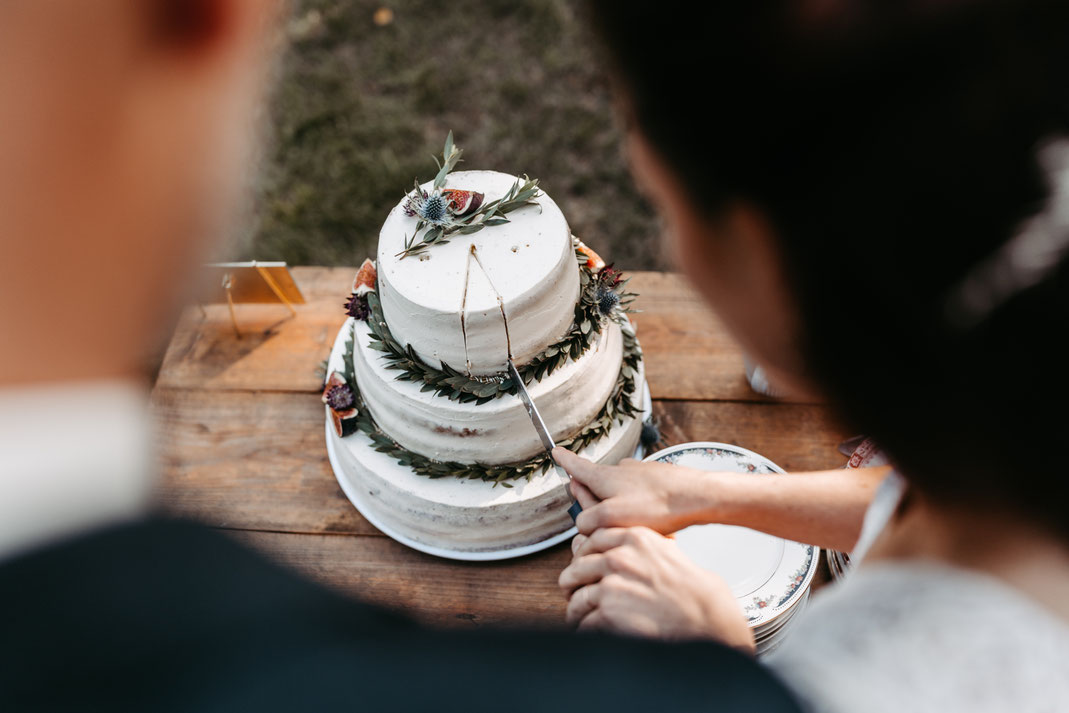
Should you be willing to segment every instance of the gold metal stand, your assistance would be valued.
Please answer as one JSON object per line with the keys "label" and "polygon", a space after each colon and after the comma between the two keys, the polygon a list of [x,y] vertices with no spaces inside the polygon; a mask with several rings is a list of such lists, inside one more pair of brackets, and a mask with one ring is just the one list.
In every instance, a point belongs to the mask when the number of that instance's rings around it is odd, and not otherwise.
{"label": "gold metal stand", "polygon": [[[235,335],[238,339],[243,338],[237,320],[236,305],[242,303],[274,303],[281,302],[288,310],[291,316],[298,314],[295,305],[305,303],[304,298],[294,281],[284,262],[263,262],[251,261],[242,263],[219,263],[207,265],[205,269],[215,272],[217,276],[214,299],[209,301],[222,302],[225,298]],[[207,316],[204,307],[200,305],[202,315]]]}

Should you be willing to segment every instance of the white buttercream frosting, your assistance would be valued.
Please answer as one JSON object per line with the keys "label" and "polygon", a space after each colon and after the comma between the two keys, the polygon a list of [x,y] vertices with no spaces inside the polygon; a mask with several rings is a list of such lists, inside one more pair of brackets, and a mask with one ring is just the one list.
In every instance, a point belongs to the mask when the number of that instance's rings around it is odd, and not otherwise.
{"label": "white buttercream frosting", "polygon": [[[375,519],[413,540],[439,548],[471,552],[512,549],[543,541],[573,526],[567,512],[571,499],[565,482],[553,471],[513,482],[511,489],[483,481],[448,478],[432,479],[418,474],[386,454],[375,451],[369,438],[359,432],[341,439],[331,429],[327,436],[332,440],[341,469],[337,476],[363,495],[363,507],[370,508]],[[615,463],[634,453],[641,435],[641,419],[626,418],[606,434],[579,453],[596,462]],[[329,362],[330,370],[341,370],[343,345],[349,334],[348,323],[340,333]],[[640,366],[632,401],[639,410],[645,406],[642,388],[644,374]],[[524,414],[524,424],[514,424],[517,439],[534,430]],[[458,404],[447,402],[465,409],[473,416],[489,405]],[[511,396],[504,396],[490,403],[519,400]]]}
{"label": "white buttercream frosting", "polygon": [[[388,369],[382,351],[369,349],[370,331],[365,323],[357,322],[354,349],[355,375],[365,402],[379,426],[403,447],[436,460],[496,464],[527,460],[543,449],[519,396],[505,395],[480,405],[455,401],[421,389],[422,382],[397,381],[398,371]],[[531,381],[528,390],[556,441],[562,441],[578,433],[600,410],[613,390],[619,374],[622,355],[622,338],[619,325],[610,321],[593,344],[577,361],[569,360],[540,381]]]}
{"label": "white buttercream frosting", "polygon": [[[419,255],[398,256],[415,231],[416,219],[405,215],[402,200],[389,214],[380,233],[377,263],[380,299],[385,319],[399,344],[412,346],[420,357],[433,365],[443,361],[456,369],[480,376],[503,372],[510,347],[513,360],[520,366],[565,335],[572,324],[580,286],[569,226],[556,203],[546,193],[540,193],[534,205],[521,207],[507,214],[510,223],[489,227],[470,235],[452,235],[447,243],[435,245]],[[501,198],[517,180],[515,176],[491,171],[463,171],[449,174],[444,187],[483,192],[486,202]],[[508,321],[508,345],[502,311]]]}
{"label": "white buttercream frosting", "polygon": [[[536,203],[508,213],[509,222],[468,235],[456,235],[418,255],[398,256],[417,224],[398,204],[387,218],[380,235],[377,264],[378,294],[384,319],[395,340],[434,366],[441,362],[473,375],[502,374],[509,354],[520,367],[558,341],[571,329],[580,292],[580,274],[568,225],[556,204],[543,192]],[[343,439],[328,428],[337,475],[347,493],[358,493],[361,510],[386,530],[433,547],[470,553],[513,549],[541,542],[566,531],[573,524],[567,513],[571,500],[566,483],[554,470],[503,486],[479,480],[425,477],[373,448],[372,441],[360,431]],[[371,349],[368,324],[350,319],[338,335],[329,362],[330,371],[343,371],[344,343],[354,334],[353,367],[364,404],[380,429],[403,448],[441,462],[496,464],[524,462],[544,450],[519,397],[506,394],[482,404],[455,401],[421,389],[423,383],[398,380],[399,371],[387,368],[383,352]],[[568,440],[588,425],[613,392],[621,369],[623,342],[620,325],[610,319],[585,353],[575,360],[568,360],[527,388],[557,442]],[[628,417],[614,424],[607,434],[587,446],[580,454],[599,462],[614,463],[634,453],[641,435],[641,419]],[[444,187],[484,192],[486,202],[502,197],[517,179],[490,170],[450,173]],[[644,373],[640,363],[631,402],[642,412]]]}

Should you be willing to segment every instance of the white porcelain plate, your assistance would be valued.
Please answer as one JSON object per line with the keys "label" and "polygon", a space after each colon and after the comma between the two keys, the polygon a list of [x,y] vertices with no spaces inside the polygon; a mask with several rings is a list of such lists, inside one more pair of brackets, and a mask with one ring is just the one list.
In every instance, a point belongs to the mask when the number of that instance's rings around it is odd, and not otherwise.
{"label": "white porcelain plate", "polygon": [[[724,577],[747,615],[752,629],[762,629],[783,612],[788,611],[807,591],[817,568],[819,553],[818,547],[789,541],[745,528],[716,524],[690,527],[675,534],[675,538],[682,550],[699,565]],[[664,462],[707,471],[751,473],[756,475],[785,472],[763,456],[736,446],[713,442],[696,442],[669,447],[651,455],[645,460]]]}

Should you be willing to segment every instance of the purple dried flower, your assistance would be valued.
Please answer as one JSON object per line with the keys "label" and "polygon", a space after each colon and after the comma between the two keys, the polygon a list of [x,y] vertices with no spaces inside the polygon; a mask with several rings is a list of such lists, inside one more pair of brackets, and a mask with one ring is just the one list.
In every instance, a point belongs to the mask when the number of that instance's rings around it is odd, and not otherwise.
{"label": "purple dried flower", "polygon": [[324,400],[331,409],[335,411],[342,411],[350,409],[355,405],[355,398],[352,390],[346,383],[329,387],[325,393]]}
{"label": "purple dried flower", "polygon": [[421,189],[417,183],[414,195],[410,196],[405,202],[402,207],[404,213],[410,217],[416,217],[418,214],[418,208],[428,196],[427,192]]}
{"label": "purple dried flower", "polygon": [[623,276],[621,271],[614,268],[612,262],[603,268],[597,275],[597,279],[599,283],[609,288],[616,288],[622,280]]}
{"label": "purple dried flower", "polygon": [[348,315],[356,319],[366,322],[370,315],[370,308],[368,304],[367,293],[365,292],[360,294],[353,293],[344,306]]}

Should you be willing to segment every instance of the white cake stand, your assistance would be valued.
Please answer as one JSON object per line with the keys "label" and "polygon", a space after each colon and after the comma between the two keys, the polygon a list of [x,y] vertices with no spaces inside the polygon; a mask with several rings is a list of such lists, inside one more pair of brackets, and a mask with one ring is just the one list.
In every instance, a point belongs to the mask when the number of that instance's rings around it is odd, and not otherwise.
{"label": "white cake stand", "polygon": [[[560,533],[539,542],[512,548],[474,552],[448,549],[434,546],[414,540],[395,530],[375,516],[357,488],[352,487],[342,473],[331,434],[333,426],[330,421],[325,420],[325,432],[328,457],[337,481],[347,497],[364,518],[384,534],[403,545],[424,553],[443,558],[466,561],[495,561],[521,557],[547,549],[572,538],[578,532],[574,526]],[[641,418],[645,422],[652,414],[652,401],[648,383],[643,381],[643,399],[644,406]],[[644,449],[640,439],[634,455],[634,459],[643,459]]]}

